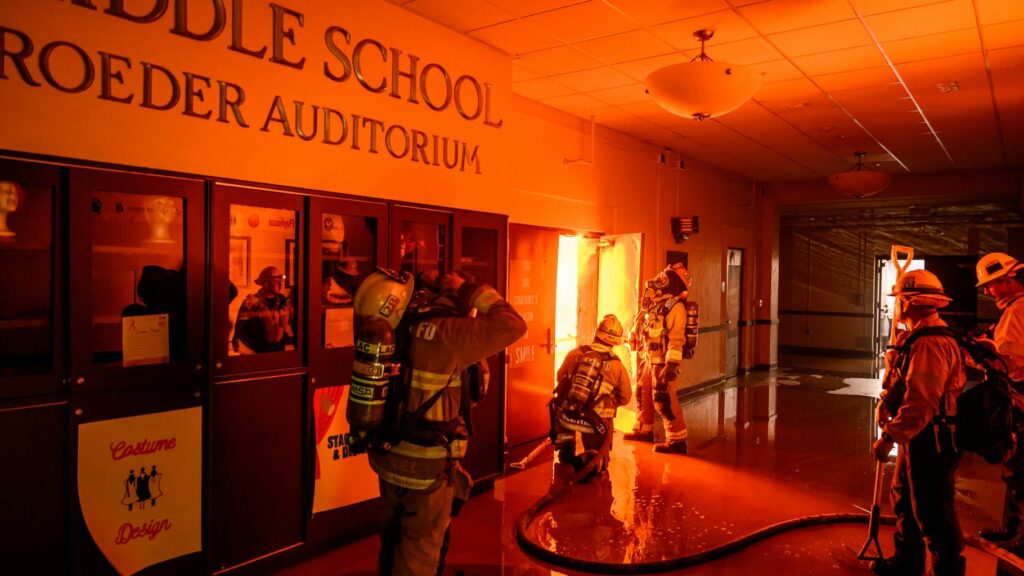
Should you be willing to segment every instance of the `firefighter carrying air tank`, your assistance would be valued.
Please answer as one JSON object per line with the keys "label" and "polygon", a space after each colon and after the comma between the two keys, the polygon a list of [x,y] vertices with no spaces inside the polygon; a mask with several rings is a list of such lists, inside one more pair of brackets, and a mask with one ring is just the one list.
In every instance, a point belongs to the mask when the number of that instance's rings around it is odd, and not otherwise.
{"label": "firefighter carrying air tank", "polygon": [[638,388],[637,397],[640,410],[632,432],[625,435],[625,439],[654,442],[655,413],[663,419],[666,441],[655,445],[654,451],[687,454],[687,431],[685,419],[676,392],[676,384],[682,360],[692,358],[695,352],[698,330],[698,307],[696,302],[688,301],[688,292],[693,280],[683,264],[676,263],[667,267],[655,277],[647,281],[630,341],[631,348],[638,352]]}

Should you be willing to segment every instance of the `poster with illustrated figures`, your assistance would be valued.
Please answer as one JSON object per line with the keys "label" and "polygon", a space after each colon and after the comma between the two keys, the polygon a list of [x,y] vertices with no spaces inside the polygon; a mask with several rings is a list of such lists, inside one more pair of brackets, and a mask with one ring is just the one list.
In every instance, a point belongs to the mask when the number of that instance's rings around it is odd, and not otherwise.
{"label": "poster with illustrated figures", "polygon": [[313,514],[354,504],[376,498],[379,494],[379,487],[376,475],[369,466],[368,456],[364,453],[356,455],[349,451],[349,426],[345,417],[348,386],[335,386],[315,389],[313,406],[316,431],[315,485],[314,489]]}
{"label": "poster with illustrated figures", "polygon": [[164,561],[201,550],[201,469],[202,439],[201,408],[197,407],[86,423],[79,425],[77,476],[79,500],[87,528],[97,546],[118,573],[128,575]]}

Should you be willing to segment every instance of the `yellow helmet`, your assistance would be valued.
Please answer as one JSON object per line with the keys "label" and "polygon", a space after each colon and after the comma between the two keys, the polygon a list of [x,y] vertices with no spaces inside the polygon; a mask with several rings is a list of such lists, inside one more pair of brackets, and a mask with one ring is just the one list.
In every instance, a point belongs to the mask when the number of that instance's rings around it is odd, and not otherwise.
{"label": "yellow helmet", "polygon": [[595,340],[599,341],[612,346],[618,345],[623,342],[623,327],[621,323],[614,314],[609,314],[604,316],[597,328],[595,335]]}
{"label": "yellow helmet", "polygon": [[394,329],[398,324],[410,301],[413,289],[413,277],[411,273],[406,271],[398,272],[388,269],[378,267],[376,271],[368,276],[357,289],[353,301],[354,311],[357,316],[382,318]]}
{"label": "yellow helmet", "polygon": [[926,306],[937,308],[942,308],[948,305],[953,299],[945,295],[943,287],[939,280],[933,273],[922,269],[907,272],[901,276],[894,287],[890,296],[902,297],[908,305]]}
{"label": "yellow helmet", "polygon": [[1004,253],[994,252],[985,255],[978,262],[976,266],[976,273],[978,281],[975,287],[981,287],[993,281],[1003,277],[1014,277],[1019,269],[1023,267],[1016,259]]}

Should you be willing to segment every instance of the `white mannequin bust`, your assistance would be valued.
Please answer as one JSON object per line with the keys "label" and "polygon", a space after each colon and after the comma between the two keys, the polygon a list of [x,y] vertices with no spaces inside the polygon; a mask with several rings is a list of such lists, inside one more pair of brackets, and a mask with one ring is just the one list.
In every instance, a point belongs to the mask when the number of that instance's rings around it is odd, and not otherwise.
{"label": "white mannequin bust", "polygon": [[169,226],[173,221],[177,212],[177,207],[174,199],[164,196],[155,196],[145,202],[145,215],[150,227],[150,236],[144,241],[148,243],[173,243],[174,241],[169,232]]}
{"label": "white mannequin bust", "polygon": [[7,221],[8,214],[17,211],[24,196],[24,192],[18,183],[9,181],[0,181],[0,239],[7,240],[11,240],[15,237],[16,233],[9,229]]}

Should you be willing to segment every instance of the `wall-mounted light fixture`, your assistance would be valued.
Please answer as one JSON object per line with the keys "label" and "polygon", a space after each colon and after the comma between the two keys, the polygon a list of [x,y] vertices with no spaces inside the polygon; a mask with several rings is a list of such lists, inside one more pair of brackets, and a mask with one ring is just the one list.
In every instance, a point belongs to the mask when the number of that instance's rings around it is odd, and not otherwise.
{"label": "wall-mounted light fixture", "polygon": [[676,243],[680,243],[688,239],[691,234],[699,232],[699,220],[698,215],[688,218],[675,217],[671,218],[671,223],[672,233]]}

